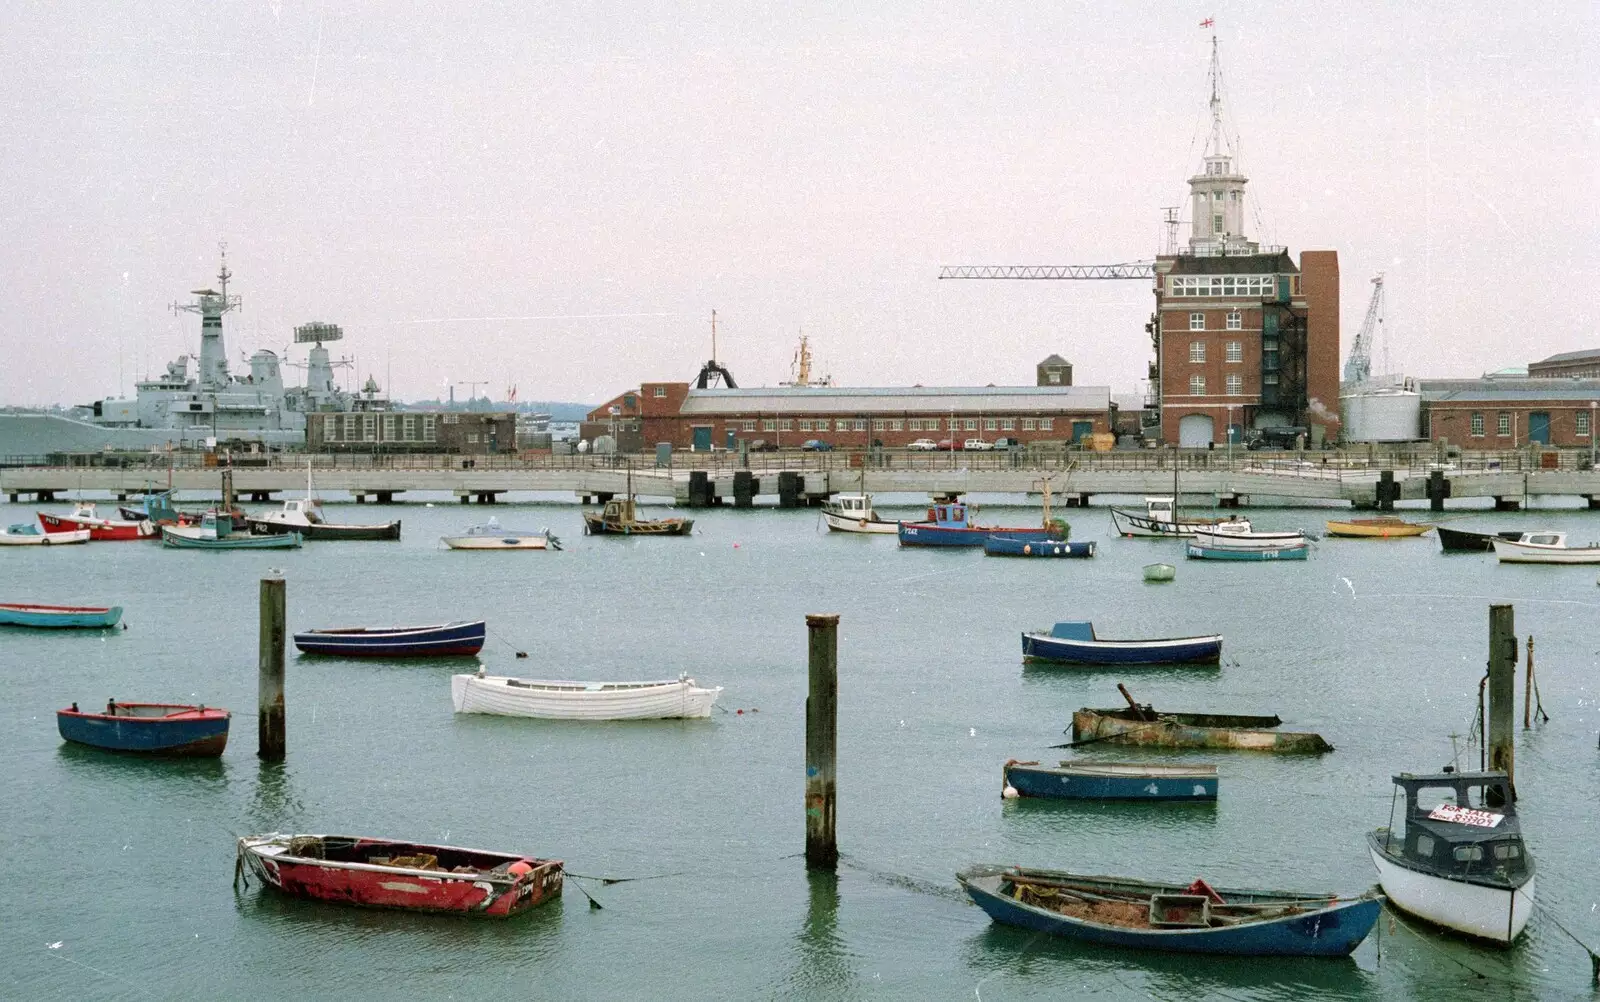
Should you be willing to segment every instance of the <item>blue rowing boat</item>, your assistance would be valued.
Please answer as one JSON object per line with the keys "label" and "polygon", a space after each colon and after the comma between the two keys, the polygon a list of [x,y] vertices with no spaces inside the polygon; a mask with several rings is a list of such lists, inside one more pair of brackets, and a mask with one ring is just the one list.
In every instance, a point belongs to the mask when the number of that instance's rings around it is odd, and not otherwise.
{"label": "blue rowing boat", "polygon": [[76,703],[57,713],[58,730],[62,738],[68,741],[114,751],[150,754],[193,756],[221,756],[226,745],[231,715],[227,710],[202,705],[116,702],[111,700],[103,711],[81,711]]}
{"label": "blue rowing boat", "polygon": [[1003,768],[1003,790],[1006,797],[1094,800],[1183,801],[1216,801],[1218,780],[1216,766],[1210,764],[1095,761],[1078,759],[1061,761],[1058,767],[1044,766],[1037,762],[1008,761]]}
{"label": "blue rowing boat", "polygon": [[122,607],[72,607],[26,604],[0,604],[0,625],[20,626],[38,628],[103,628],[116,626],[123,612]]}
{"label": "blue rowing boat", "polygon": [[1100,665],[1171,664],[1218,664],[1223,638],[1217,635],[1141,640],[1109,640],[1097,637],[1092,623],[1087,621],[1057,622],[1049,632],[1023,632],[1022,648],[1025,658],[1066,663]]}
{"label": "blue rowing boat", "polygon": [[1239,561],[1308,560],[1309,545],[1303,542],[1296,545],[1242,548],[1227,546],[1206,546],[1192,541],[1187,544],[1187,557],[1197,559]]}
{"label": "blue rowing boat", "polygon": [[482,649],[486,636],[486,621],[461,622],[406,628],[348,628],[312,630],[295,634],[294,643],[301,653],[349,657],[402,658],[421,658],[475,655]]}
{"label": "blue rowing boat", "polygon": [[985,555],[1054,558],[1089,558],[1095,555],[1095,541],[1036,540],[1020,539],[1004,536],[989,535],[983,542]]}
{"label": "blue rowing boat", "polygon": [[1159,951],[1242,956],[1346,957],[1367,937],[1379,917],[1383,896],[1374,891],[1347,898],[1325,893],[1214,888],[1201,879],[1187,885],[1075,874],[1063,871],[979,864],[956,875],[971,898],[996,922],[1086,942]]}

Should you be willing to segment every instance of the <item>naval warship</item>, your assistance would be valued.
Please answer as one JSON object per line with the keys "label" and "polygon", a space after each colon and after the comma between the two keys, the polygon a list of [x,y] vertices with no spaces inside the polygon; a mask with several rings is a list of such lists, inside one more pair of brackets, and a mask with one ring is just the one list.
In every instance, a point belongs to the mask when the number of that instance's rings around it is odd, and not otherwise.
{"label": "naval warship", "polygon": [[[193,302],[172,304],[175,311],[198,314],[202,320],[199,357],[184,355],[169,363],[159,377],[137,381],[133,398],[107,397],[80,408],[81,418],[55,413],[0,413],[0,457],[44,456],[51,453],[210,447],[220,443],[259,443],[264,447],[304,446],[308,414],[388,408],[370,386],[361,396],[337,388],[326,343],[342,339],[342,329],[333,323],[311,322],[294,328],[295,343],[310,344],[304,386],[285,387],[279,355],[264,348],[248,357],[249,374],[230,373],[224,341],[223,316],[241,307],[241,297],[227,291],[231,276],[224,250],[216,288],[195,289]],[[190,361],[198,363],[191,376]]]}

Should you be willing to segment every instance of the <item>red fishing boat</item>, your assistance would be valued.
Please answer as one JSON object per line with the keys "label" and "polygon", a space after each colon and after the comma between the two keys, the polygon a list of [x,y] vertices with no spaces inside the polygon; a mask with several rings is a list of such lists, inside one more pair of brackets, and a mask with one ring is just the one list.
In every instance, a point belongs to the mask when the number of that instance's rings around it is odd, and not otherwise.
{"label": "red fishing boat", "polygon": [[523,912],[562,895],[563,862],[509,853],[343,835],[289,835],[274,833],[238,839],[236,874],[249,874],[287,895],[340,904],[502,918]]}
{"label": "red fishing boat", "polygon": [[156,535],[156,528],[148,519],[137,521],[104,518],[97,516],[94,503],[79,502],[71,514],[63,516],[39,511],[38,518],[46,534],[63,533],[89,529],[91,541],[110,541],[148,538]]}

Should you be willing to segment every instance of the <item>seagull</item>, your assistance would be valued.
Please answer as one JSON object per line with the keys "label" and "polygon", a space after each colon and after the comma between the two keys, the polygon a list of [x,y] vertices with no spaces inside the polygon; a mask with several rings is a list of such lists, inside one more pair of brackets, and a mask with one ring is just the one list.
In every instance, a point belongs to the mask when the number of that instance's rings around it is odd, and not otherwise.
{"label": "seagull", "polygon": [[1346,585],[1350,592],[1350,597],[1355,598],[1355,590],[1352,581],[1347,577],[1342,577],[1341,575],[1340,580]]}
{"label": "seagull", "polygon": [[47,944],[48,949],[55,950],[60,949],[63,945],[65,941],[57,941],[52,943]]}

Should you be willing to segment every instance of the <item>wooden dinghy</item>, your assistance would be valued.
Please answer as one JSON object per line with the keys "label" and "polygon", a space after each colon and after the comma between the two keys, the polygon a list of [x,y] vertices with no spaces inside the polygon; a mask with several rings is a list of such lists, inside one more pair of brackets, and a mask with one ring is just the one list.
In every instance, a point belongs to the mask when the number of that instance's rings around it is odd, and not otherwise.
{"label": "wooden dinghy", "polygon": [[1075,743],[1092,739],[1111,743],[1174,748],[1201,748],[1262,751],[1283,754],[1319,754],[1332,751],[1333,747],[1316,733],[1274,731],[1282,722],[1279,717],[1224,714],[1158,713],[1146,705],[1138,708],[1097,709],[1083,708],[1073,713],[1072,734]]}
{"label": "wooden dinghy", "polygon": [[117,625],[123,612],[122,607],[76,607],[30,604],[0,603],[0,626],[17,626],[39,628],[107,628]]}
{"label": "wooden dinghy", "polygon": [[1114,946],[1175,952],[1251,956],[1347,956],[1369,935],[1381,912],[1382,895],[1371,891],[1351,898],[1330,893],[1214,888],[1201,879],[1188,884],[1151,882],[1129,878],[1080,875],[1064,871],[980,864],[959,873],[957,879],[970,896],[994,921],[1067,938]]}
{"label": "wooden dinghy", "polygon": [[103,711],[82,711],[76,703],[57,713],[58,732],[64,740],[113,751],[160,755],[207,757],[221,755],[226,747],[232,713],[227,710],[203,705],[119,702],[110,700]]}
{"label": "wooden dinghy", "polygon": [[1099,637],[1090,621],[1065,621],[1056,623],[1050,631],[1025,632],[1021,634],[1023,656],[1027,660],[1086,665],[1160,665],[1182,664],[1219,665],[1223,637],[1218,635],[1132,640],[1114,640]]}
{"label": "wooden dinghy", "polygon": [[0,545],[55,545],[79,543],[85,543],[90,540],[91,530],[87,528],[66,531],[46,532],[38,525],[26,523],[17,523],[0,530]]}
{"label": "wooden dinghy", "polygon": [[1163,801],[1216,801],[1218,784],[1217,769],[1213,764],[1100,761],[1078,759],[1061,761],[1057,767],[1044,766],[1037,762],[1008,761],[1003,768],[1003,796],[1034,797],[1061,799]]}
{"label": "wooden dinghy", "polygon": [[236,876],[245,872],[274,889],[291,896],[338,904],[497,918],[511,917],[561,896],[564,870],[562,861],[502,852],[346,835],[289,835],[275,833],[238,838]]}
{"label": "wooden dinghy", "polygon": [[460,621],[426,626],[377,628],[365,627],[315,629],[294,634],[293,639],[296,647],[304,654],[353,657],[404,658],[426,658],[476,655],[482,648],[486,638],[486,621]]}
{"label": "wooden dinghy", "polygon": [[1327,533],[1332,536],[1352,538],[1395,538],[1420,536],[1431,530],[1434,526],[1423,523],[1413,523],[1397,517],[1382,517],[1336,521],[1332,520],[1326,522]]}
{"label": "wooden dinghy", "polygon": [[701,688],[685,673],[675,680],[631,682],[589,682],[521,679],[480,673],[453,675],[451,682],[452,700],[456,713],[480,713],[549,719],[604,720],[684,718],[706,718],[723,688]]}

